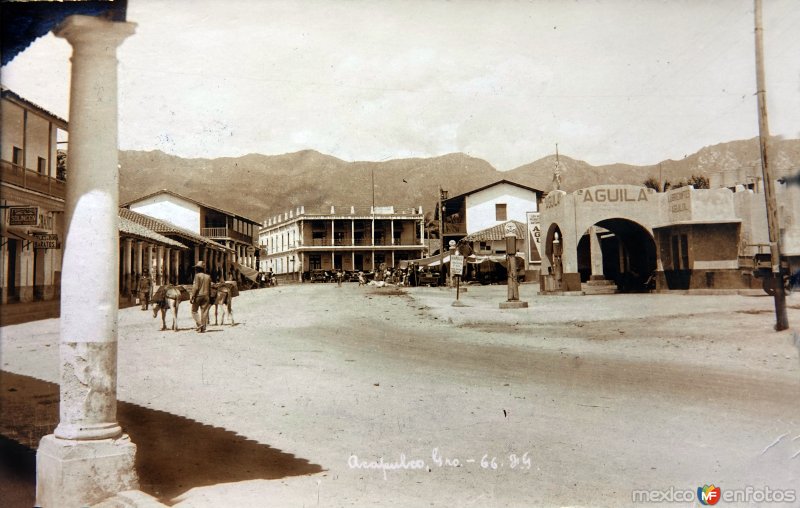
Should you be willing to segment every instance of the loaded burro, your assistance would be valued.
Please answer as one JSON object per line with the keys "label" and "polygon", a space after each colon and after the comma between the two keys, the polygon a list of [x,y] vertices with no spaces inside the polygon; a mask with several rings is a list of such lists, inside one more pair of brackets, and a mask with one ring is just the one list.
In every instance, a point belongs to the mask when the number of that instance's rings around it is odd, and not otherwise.
{"label": "loaded burro", "polygon": [[[188,300],[191,305],[191,311],[195,324],[195,330],[203,334],[209,324],[209,313],[211,305],[214,305],[215,325],[224,324],[226,315],[230,316],[230,324],[235,325],[232,310],[232,299],[240,294],[236,281],[226,281],[213,283],[209,274],[205,273],[205,263],[201,260],[194,265],[195,274],[193,283],[190,287],[186,285],[159,285],[152,296],[153,316],[157,317],[160,310],[162,321],[162,330],[167,330],[166,319],[167,310],[171,310],[172,320],[171,330],[176,331],[180,329],[177,324],[178,314],[178,308],[181,302]],[[220,320],[219,313],[220,306],[222,310],[222,315]]]}

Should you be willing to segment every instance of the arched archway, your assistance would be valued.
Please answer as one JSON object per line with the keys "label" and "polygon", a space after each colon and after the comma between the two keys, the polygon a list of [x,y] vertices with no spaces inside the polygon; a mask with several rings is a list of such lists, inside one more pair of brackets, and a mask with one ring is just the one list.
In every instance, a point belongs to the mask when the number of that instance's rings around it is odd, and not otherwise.
{"label": "arched archway", "polygon": [[553,222],[548,229],[545,238],[545,256],[547,265],[552,267],[553,261],[553,245],[556,238],[557,237],[563,248],[563,234],[558,224]]}
{"label": "arched archway", "polygon": [[[636,222],[621,218],[611,218],[599,221],[582,235],[577,246],[578,268],[582,282],[587,281],[596,277],[611,280],[616,284],[619,291],[626,292],[637,292],[646,291],[652,288],[653,276],[657,267],[657,256],[655,240],[649,230]],[[593,248],[591,235],[597,235]]]}

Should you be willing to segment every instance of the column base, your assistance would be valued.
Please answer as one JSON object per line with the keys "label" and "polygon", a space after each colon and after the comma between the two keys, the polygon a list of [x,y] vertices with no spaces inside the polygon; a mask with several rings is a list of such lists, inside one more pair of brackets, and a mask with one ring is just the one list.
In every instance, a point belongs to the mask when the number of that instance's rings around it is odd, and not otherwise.
{"label": "column base", "polygon": [[507,301],[503,302],[500,302],[499,307],[501,309],[511,309],[528,308],[528,302],[524,301]]}
{"label": "column base", "polygon": [[37,472],[36,505],[48,508],[90,506],[123,491],[138,489],[138,479],[135,469],[136,446],[126,434],[117,439],[108,439],[92,441],[81,441],[60,439],[52,435],[46,435],[41,439],[37,452]]}

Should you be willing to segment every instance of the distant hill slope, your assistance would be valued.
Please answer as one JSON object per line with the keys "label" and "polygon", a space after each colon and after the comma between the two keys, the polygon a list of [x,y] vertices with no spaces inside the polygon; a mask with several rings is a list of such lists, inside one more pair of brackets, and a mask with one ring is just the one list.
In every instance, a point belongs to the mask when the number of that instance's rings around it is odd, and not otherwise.
{"label": "distant hill slope", "polygon": [[[371,181],[374,173],[375,203],[402,206],[423,206],[424,211],[432,211],[440,184],[452,197],[503,178],[546,191],[551,189],[555,156],[549,156],[506,172],[498,171],[486,161],[458,153],[429,158],[400,159],[381,162],[348,162],[311,150],[281,155],[251,154],[237,158],[187,159],[155,151],[120,151],[120,200],[125,202],[161,189],[170,189],[198,200],[260,221],[299,205],[354,205],[369,206],[373,201]],[[661,163],[661,178],[675,182],[696,175],[709,175],[723,170],[760,165],[758,140],[754,138],[706,147],[678,161],[666,160]],[[637,166],[622,164],[596,166],[561,155],[560,160],[562,171],[562,189],[569,191],[588,186],[606,183],[622,183],[640,185],[647,177],[659,177],[659,165]],[[772,144],[771,162],[777,173],[785,174],[800,167],[800,140],[776,140]]]}

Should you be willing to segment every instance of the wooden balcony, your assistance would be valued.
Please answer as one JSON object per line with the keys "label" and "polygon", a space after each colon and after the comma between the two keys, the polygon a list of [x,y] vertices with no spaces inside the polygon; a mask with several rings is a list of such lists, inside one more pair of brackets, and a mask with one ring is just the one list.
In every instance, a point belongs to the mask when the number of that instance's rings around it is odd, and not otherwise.
{"label": "wooden balcony", "polygon": [[39,192],[62,200],[65,198],[66,190],[66,182],[49,176],[40,174],[34,170],[26,169],[21,166],[12,163],[3,159],[0,163],[0,181],[18,186],[28,190]]}
{"label": "wooden balcony", "polygon": [[201,228],[200,235],[214,240],[219,239],[230,239],[250,244],[255,244],[256,242],[254,239],[242,233],[226,227],[212,227],[208,228]]}

